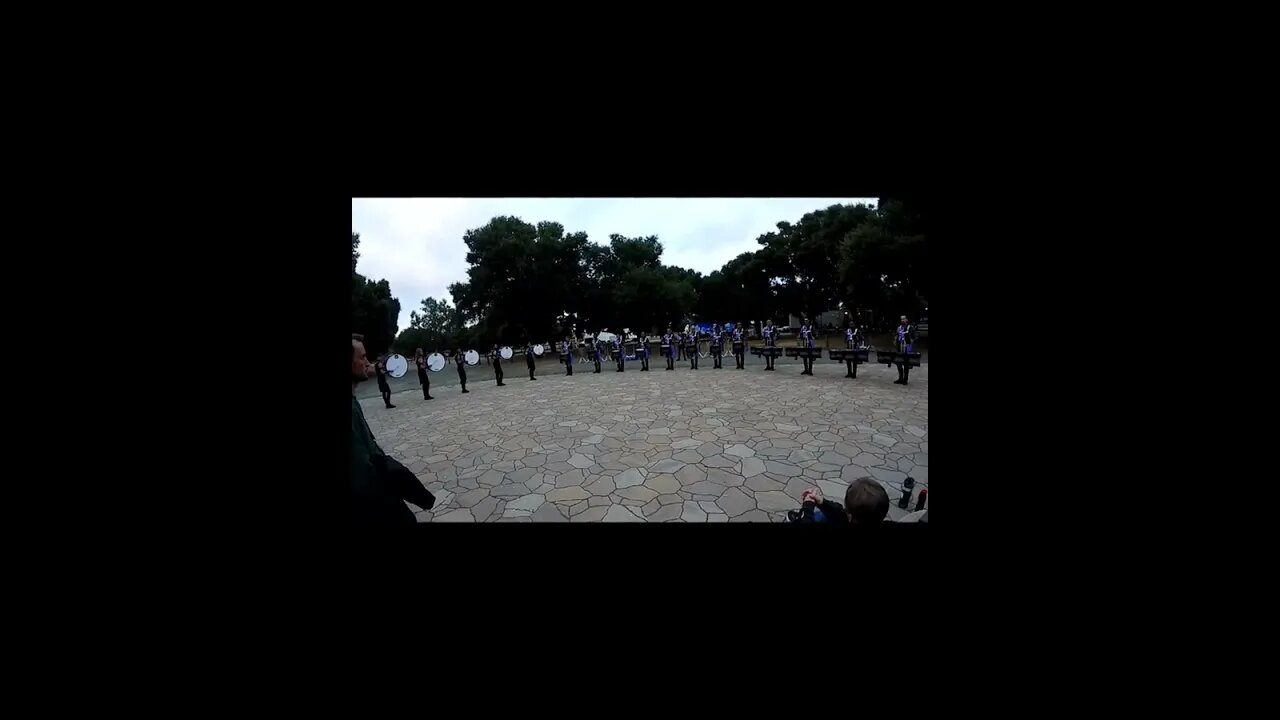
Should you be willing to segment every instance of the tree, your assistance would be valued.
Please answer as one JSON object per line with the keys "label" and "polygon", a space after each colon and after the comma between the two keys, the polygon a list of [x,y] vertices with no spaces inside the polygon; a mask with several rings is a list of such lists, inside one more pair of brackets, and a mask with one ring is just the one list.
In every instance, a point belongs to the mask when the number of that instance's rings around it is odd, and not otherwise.
{"label": "tree", "polygon": [[398,300],[391,295],[389,284],[385,279],[374,282],[357,275],[357,285],[353,288],[352,309],[352,326],[355,332],[364,334],[364,344],[371,358],[387,351],[397,333],[400,304]]}
{"label": "tree", "polygon": [[439,349],[448,347],[452,332],[455,312],[447,300],[437,300],[431,296],[421,301],[422,314],[411,310],[410,317],[410,328],[406,329],[397,339],[396,346],[402,353],[407,351],[411,353],[418,347]]}
{"label": "tree", "polygon": [[356,272],[358,258],[359,234],[352,231],[352,245],[351,324],[353,331],[365,335],[364,345],[371,358],[387,351],[396,335],[400,308],[399,301],[391,295],[389,284],[385,279],[373,282]]}
{"label": "tree", "polygon": [[847,304],[855,308],[873,310],[879,319],[895,318],[902,313],[917,318],[929,288],[929,268],[924,220],[919,210],[902,201],[884,200],[866,222],[847,234],[840,245],[839,274]]}

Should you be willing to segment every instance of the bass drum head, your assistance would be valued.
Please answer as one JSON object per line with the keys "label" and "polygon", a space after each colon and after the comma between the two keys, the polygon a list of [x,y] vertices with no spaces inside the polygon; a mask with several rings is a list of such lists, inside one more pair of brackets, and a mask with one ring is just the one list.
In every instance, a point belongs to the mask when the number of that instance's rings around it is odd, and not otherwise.
{"label": "bass drum head", "polygon": [[477,351],[473,350],[469,350],[464,353],[464,359],[467,365],[476,365],[479,361],[479,355]]}
{"label": "bass drum head", "polygon": [[503,360],[510,360],[513,356],[513,349],[507,346],[503,346],[505,347],[500,348],[499,353]]}
{"label": "bass drum head", "polygon": [[402,377],[406,374],[408,366],[407,360],[402,356],[398,354],[394,354],[389,356],[386,362],[387,374],[393,377],[398,378]]}
{"label": "bass drum head", "polygon": [[428,369],[434,372],[438,372],[444,368],[446,364],[446,359],[442,354],[432,352],[427,358],[427,365]]}
{"label": "bass drum head", "polygon": [[535,356],[542,356],[545,351],[544,345],[540,344],[535,344],[533,347],[533,352]]}

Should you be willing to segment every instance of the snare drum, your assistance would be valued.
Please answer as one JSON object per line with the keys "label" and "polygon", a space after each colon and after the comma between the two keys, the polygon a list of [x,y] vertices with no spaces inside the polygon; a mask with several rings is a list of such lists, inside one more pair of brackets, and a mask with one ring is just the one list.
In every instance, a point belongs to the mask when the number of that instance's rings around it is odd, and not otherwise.
{"label": "snare drum", "polygon": [[433,372],[437,372],[443,369],[447,363],[445,357],[441,354],[437,352],[432,352],[427,358],[427,368]]}
{"label": "snare drum", "polygon": [[469,350],[464,353],[464,360],[467,365],[471,365],[473,366],[478,364],[480,357],[478,352],[474,350]]}
{"label": "snare drum", "polygon": [[508,346],[504,346],[499,349],[499,354],[503,360],[510,360],[513,356],[513,350]]}

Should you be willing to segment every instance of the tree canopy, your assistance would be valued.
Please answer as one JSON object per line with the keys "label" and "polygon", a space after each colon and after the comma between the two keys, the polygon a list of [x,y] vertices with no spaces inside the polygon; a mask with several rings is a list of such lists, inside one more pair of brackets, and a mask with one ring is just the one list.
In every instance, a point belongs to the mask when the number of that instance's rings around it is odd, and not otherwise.
{"label": "tree canopy", "polygon": [[374,282],[356,272],[358,258],[359,234],[352,231],[352,241],[351,325],[354,332],[363,334],[366,351],[371,358],[387,351],[396,336],[400,306],[399,300],[392,296],[389,284],[385,279]]}
{"label": "tree canopy", "polygon": [[[585,232],[569,232],[557,221],[530,222],[503,215],[463,234],[469,266],[466,279],[449,286],[450,299],[425,298],[410,316],[410,326],[395,340],[396,351],[410,355],[415,348],[489,347],[493,343],[514,345],[563,337],[574,324],[581,331],[633,329],[658,331],[689,322],[785,321],[788,314],[815,316],[826,310],[871,311],[878,318],[894,318],[902,312],[917,317],[929,290],[925,217],[917,206],[902,200],[882,198],[878,205],[834,205],[805,214],[795,223],[784,221],[757,238],[758,249],[740,255],[709,275],[662,263],[663,245],[656,236],[630,237],[612,234],[607,245],[589,241]],[[355,273],[359,235],[352,232],[353,316],[366,323],[365,336],[394,337],[399,305],[384,280],[374,284]],[[372,354],[377,342],[368,342]]]}

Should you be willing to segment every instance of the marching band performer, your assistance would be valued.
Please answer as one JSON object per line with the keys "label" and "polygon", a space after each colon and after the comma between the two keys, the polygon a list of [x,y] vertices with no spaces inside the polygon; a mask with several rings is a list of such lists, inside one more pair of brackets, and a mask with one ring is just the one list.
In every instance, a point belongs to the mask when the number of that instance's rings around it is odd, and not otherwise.
{"label": "marching band performer", "polygon": [[667,364],[666,370],[670,371],[674,369],[675,348],[674,346],[676,339],[669,324],[666,334],[663,335],[662,342],[665,348],[665,353]]}
{"label": "marching band performer", "polygon": [[[851,350],[856,349],[856,342],[857,330],[851,323],[845,328],[846,349]],[[851,357],[846,354],[847,378],[856,378],[856,365]]]}
{"label": "marching band performer", "polygon": [[649,355],[649,337],[646,332],[641,334],[638,339],[637,351],[637,355],[642,364],[641,371],[649,371],[649,365],[648,361]]}
{"label": "marching band performer", "polygon": [[[906,315],[901,315],[900,324],[895,330],[895,344],[899,353],[907,353],[909,346],[914,346],[916,339],[915,327],[910,324]],[[894,384],[908,385],[909,367],[906,357],[902,357],[897,364],[899,379]]]}
{"label": "marching band performer", "polygon": [[687,336],[686,347],[686,353],[691,363],[691,369],[695,370],[698,369],[697,333],[697,326],[690,325]]}
{"label": "marching band performer", "polygon": [[378,356],[374,365],[376,374],[376,378],[380,394],[387,409],[392,409],[397,407],[391,403],[391,391],[388,384],[386,372],[386,361],[387,355]]}
{"label": "marching band performer", "polygon": [[616,335],[612,343],[612,349],[616,356],[616,372],[624,372],[624,356],[620,336]]}
{"label": "marching band performer", "polygon": [[733,350],[736,362],[736,369],[744,369],[745,357],[745,344],[742,329],[742,323],[738,321],[735,325],[732,336]]}
{"label": "marching band performer", "polygon": [[686,330],[679,331],[673,339],[676,345],[677,356],[676,359],[681,361],[685,360],[685,338]]}
{"label": "marching band performer", "polygon": [[470,392],[466,389],[467,375],[466,377],[464,354],[460,349],[454,351],[454,360],[457,367],[457,371],[461,382],[462,389],[462,393],[466,393]]}
{"label": "marching band performer", "polygon": [[713,357],[713,369],[722,369],[722,363],[723,335],[723,328],[717,323],[713,325],[710,341],[710,352]]}
{"label": "marching band performer", "polygon": [[429,394],[429,378],[426,363],[426,358],[423,348],[417,348],[415,355],[415,362],[420,383],[423,389],[424,396],[424,400],[429,400],[434,398]]}
{"label": "marching band performer", "polygon": [[532,344],[526,343],[526,348],[525,352],[526,356],[526,361],[529,373],[529,378],[531,381],[536,380],[534,375],[535,369],[535,359]]}
{"label": "marching band performer", "polygon": [[499,350],[498,346],[494,344],[491,351],[492,352],[496,382],[497,386],[504,386],[503,377],[504,376],[501,363],[502,359]]}
{"label": "marching band performer", "polygon": [[[802,318],[802,323],[799,338],[801,348],[814,348],[813,332],[810,326],[807,318]],[[802,359],[804,365],[804,369],[801,374],[808,375],[813,375],[812,368],[812,359],[805,355]]]}
{"label": "marching band performer", "polygon": [[[762,334],[765,348],[776,347],[776,329],[771,317],[762,329]],[[774,363],[774,359],[771,355],[766,358],[767,365],[765,369],[770,371],[775,370]]]}
{"label": "marching band performer", "polygon": [[572,376],[573,372],[573,362],[572,347],[570,341],[570,336],[566,336],[566,337],[562,344],[562,356],[566,364],[566,376]]}
{"label": "marching band performer", "polygon": [[599,374],[601,370],[602,355],[597,335],[592,335],[588,341],[595,368],[594,374]]}

